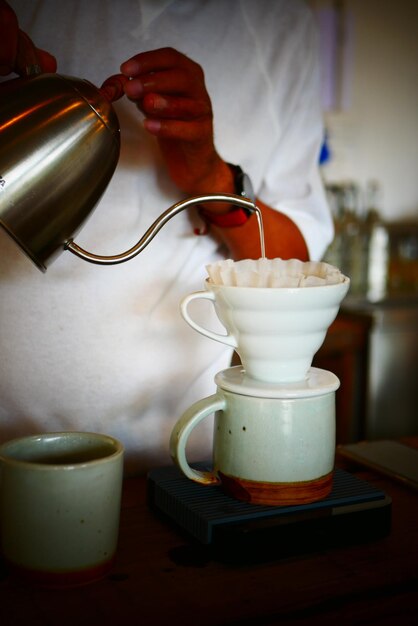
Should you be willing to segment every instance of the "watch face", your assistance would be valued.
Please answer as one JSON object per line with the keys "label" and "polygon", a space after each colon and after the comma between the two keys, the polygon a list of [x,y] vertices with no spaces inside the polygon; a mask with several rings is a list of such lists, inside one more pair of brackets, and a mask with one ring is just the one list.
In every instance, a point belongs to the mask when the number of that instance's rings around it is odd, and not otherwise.
{"label": "watch face", "polygon": [[255,196],[252,184],[250,179],[248,175],[244,173],[242,175],[242,190],[241,195],[243,195],[249,199],[253,202],[255,201]]}
{"label": "watch face", "polygon": [[255,205],[255,195],[253,187],[251,181],[249,177],[242,169],[239,165],[228,163],[234,175],[235,183],[235,194],[243,196],[247,198]]}

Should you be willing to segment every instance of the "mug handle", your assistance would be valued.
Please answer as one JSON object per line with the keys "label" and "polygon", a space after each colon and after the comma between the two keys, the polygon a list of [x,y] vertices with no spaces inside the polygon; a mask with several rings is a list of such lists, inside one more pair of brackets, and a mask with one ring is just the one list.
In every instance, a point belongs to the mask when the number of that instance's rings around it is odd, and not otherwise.
{"label": "mug handle", "polygon": [[193,470],[189,465],[186,458],[186,448],[187,442],[193,428],[211,413],[225,409],[226,403],[225,399],[217,394],[210,396],[198,401],[186,410],[175,426],[171,434],[170,441],[170,453],[174,462],[187,477],[196,482],[206,485],[212,485],[221,483],[219,478],[214,472]]}
{"label": "mug handle", "polygon": [[225,336],[205,328],[204,328],[195,322],[188,313],[188,306],[191,301],[199,299],[206,299],[212,301],[214,304],[215,296],[212,292],[202,291],[198,291],[190,294],[184,297],[180,303],[180,310],[183,317],[188,324],[199,333],[221,343],[225,344],[233,348],[237,348],[237,342],[233,335],[227,332]]}

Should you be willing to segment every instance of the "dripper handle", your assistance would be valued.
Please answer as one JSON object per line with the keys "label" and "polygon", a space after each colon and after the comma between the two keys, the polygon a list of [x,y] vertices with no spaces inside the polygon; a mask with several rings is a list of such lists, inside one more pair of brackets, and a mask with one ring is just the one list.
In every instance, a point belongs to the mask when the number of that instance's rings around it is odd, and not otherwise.
{"label": "dripper handle", "polygon": [[205,299],[215,303],[215,295],[213,292],[203,291],[198,292],[194,292],[184,297],[180,304],[180,311],[185,321],[195,330],[201,334],[209,338],[234,348],[238,347],[237,341],[233,335],[227,332],[227,335],[222,335],[201,326],[193,320],[188,311],[188,306],[192,300]]}

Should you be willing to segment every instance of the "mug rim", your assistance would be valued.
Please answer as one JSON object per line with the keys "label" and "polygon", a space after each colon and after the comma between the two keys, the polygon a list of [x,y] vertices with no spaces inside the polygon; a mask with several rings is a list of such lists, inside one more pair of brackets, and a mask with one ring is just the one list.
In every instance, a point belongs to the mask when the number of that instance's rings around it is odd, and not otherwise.
{"label": "mug rim", "polygon": [[[124,445],[117,439],[107,434],[87,431],[56,431],[52,432],[45,432],[14,438],[0,444],[0,462],[11,466],[23,468],[28,468],[47,471],[76,469],[86,467],[91,467],[118,458],[124,454]],[[110,453],[100,457],[77,462],[46,463],[40,461],[14,457],[7,454],[7,449],[22,443],[40,441],[54,437],[66,438],[70,437],[86,439],[93,438],[104,443],[111,444],[114,448]]]}
{"label": "mug rim", "polygon": [[282,400],[298,400],[317,397],[327,395],[336,391],[340,386],[340,380],[334,373],[320,368],[310,367],[305,377],[301,381],[281,382],[267,382],[252,378],[247,375],[245,369],[240,365],[236,365],[225,369],[217,373],[214,378],[215,383],[219,389],[232,394],[237,395],[247,396],[259,399]]}

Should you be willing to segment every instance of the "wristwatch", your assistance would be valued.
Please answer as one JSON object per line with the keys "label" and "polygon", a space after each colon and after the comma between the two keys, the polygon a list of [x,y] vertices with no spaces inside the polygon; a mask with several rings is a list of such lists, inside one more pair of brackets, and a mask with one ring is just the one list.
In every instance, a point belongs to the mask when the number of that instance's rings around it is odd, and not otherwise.
{"label": "wristwatch", "polygon": [[239,165],[228,163],[228,165],[233,173],[234,176],[235,190],[236,195],[240,195],[246,197],[254,203],[255,201],[255,195],[251,181],[248,175],[242,169]]}
{"label": "wristwatch", "polygon": [[[242,207],[232,206],[230,210],[226,213],[220,214],[215,214],[201,208],[200,212],[201,216],[207,223],[224,228],[234,227],[242,225],[248,221],[252,213],[249,209]],[[247,198],[255,203],[255,195],[251,181],[248,175],[242,169],[239,165],[227,163],[233,173],[235,189],[233,193]]]}

